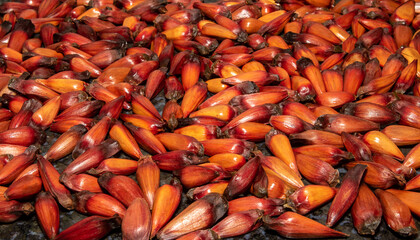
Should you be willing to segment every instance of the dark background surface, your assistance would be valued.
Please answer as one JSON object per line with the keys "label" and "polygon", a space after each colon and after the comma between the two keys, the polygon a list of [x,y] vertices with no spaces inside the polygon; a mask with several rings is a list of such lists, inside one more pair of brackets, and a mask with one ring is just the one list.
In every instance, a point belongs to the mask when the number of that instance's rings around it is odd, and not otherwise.
{"label": "dark background surface", "polygon": [[[38,224],[35,213],[32,213],[31,215],[23,217],[13,223],[7,224],[0,224],[0,240],[20,240],[45,239],[45,238]],[[351,235],[347,238],[338,238],[341,239],[351,239],[358,240],[373,239],[382,240],[405,239],[407,238],[400,238],[391,231],[387,226],[384,219],[377,230],[376,236],[368,237],[359,236],[353,225],[349,211],[338,224],[334,229]],[[234,240],[244,239],[248,240],[255,239],[271,239],[275,240],[286,239],[281,237],[275,232],[264,227],[261,227],[256,230],[245,235],[234,238],[228,238]],[[85,218],[86,216],[75,211],[69,211],[60,207],[60,231],[64,230],[75,223]],[[319,222],[325,225],[327,214],[329,209],[330,203],[306,216]],[[41,153],[45,153],[59,135],[59,134],[46,131],[46,140],[41,149]],[[69,156],[53,163],[60,173],[72,160]],[[160,112],[165,104],[165,99],[161,93],[152,101]],[[183,193],[181,204],[176,214],[190,204],[190,202]],[[122,238],[120,231],[115,231],[104,239],[111,240]],[[161,172],[161,184],[167,183],[172,174],[165,172]],[[259,149],[261,149],[265,155],[271,155],[264,144],[259,144]],[[339,167],[340,173],[340,181],[345,172],[345,169]],[[418,228],[420,227],[419,218],[414,216]],[[116,157],[129,158],[123,154],[118,153]],[[406,155],[410,148],[406,148],[402,152]],[[420,239],[419,235],[410,239]],[[0,0],[0,4],[8,1]],[[215,0],[208,0],[204,2],[211,2]],[[306,186],[308,182],[304,181]],[[132,175],[133,179],[136,178]]]}

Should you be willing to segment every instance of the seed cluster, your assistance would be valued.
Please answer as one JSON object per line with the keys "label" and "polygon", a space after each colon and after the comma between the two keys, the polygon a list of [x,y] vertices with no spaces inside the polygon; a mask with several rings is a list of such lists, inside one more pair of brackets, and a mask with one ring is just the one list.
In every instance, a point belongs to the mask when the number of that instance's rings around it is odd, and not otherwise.
{"label": "seed cluster", "polygon": [[[276,231],[280,236],[290,238],[347,238],[348,234],[333,229],[347,212],[351,212],[354,227],[360,235],[375,235],[382,218],[394,233],[403,237],[414,237],[418,231],[412,215],[420,215],[420,176],[415,172],[420,166],[420,35],[420,5],[412,0],[342,0],[336,3],[329,0],[288,0],[277,2],[273,0],[222,0],[212,3],[190,0],[24,0],[20,2],[5,2],[0,7],[0,223],[9,223],[34,212],[47,239],[101,239],[113,231],[121,231],[124,239],[216,239],[240,236],[261,227]],[[59,232],[60,213],[75,209],[88,217]],[[331,201],[325,225],[304,216]],[[44,154],[39,153],[47,131],[61,134]],[[60,173],[54,165],[69,155],[73,159]],[[183,192],[190,199],[188,206],[176,214]],[[172,173],[170,183],[161,185],[161,172]],[[162,112],[153,102],[158,95],[165,99]],[[344,177],[340,177],[337,167],[348,169]],[[404,145],[412,149],[406,156],[400,150]],[[265,154],[265,146],[272,155]]]}

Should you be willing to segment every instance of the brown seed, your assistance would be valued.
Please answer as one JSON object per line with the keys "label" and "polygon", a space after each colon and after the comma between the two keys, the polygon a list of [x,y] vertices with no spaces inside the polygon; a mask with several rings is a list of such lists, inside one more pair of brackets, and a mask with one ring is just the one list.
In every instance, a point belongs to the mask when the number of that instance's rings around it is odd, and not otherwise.
{"label": "brown seed", "polygon": [[173,100],[171,99],[177,100],[183,97],[184,93],[183,87],[182,86],[180,82],[176,77],[172,76],[169,77],[165,79],[165,88],[164,86],[165,93],[165,98]]}
{"label": "brown seed", "polygon": [[262,167],[259,167],[258,170],[257,174],[252,184],[250,189],[250,193],[258,197],[266,197],[268,194],[268,184],[269,184],[267,175],[265,171]]}
{"label": "brown seed", "polygon": [[199,187],[193,188],[190,189],[186,194],[188,198],[193,200],[197,200],[203,197],[208,194],[213,192],[221,194],[223,194],[229,182],[225,180],[220,180],[222,181],[216,181]]}
{"label": "brown seed", "polygon": [[382,71],[381,67],[384,63],[381,62],[381,63],[379,61],[377,56],[366,63],[366,69],[365,76],[363,81],[363,85],[365,85],[374,79],[378,78],[382,75]]}
{"label": "brown seed", "polygon": [[75,175],[72,175],[65,180],[64,183],[65,186],[70,189],[77,192],[84,191],[88,191],[96,193],[100,193],[103,191],[102,190],[98,182],[98,178],[88,174],[79,174]]}
{"label": "brown seed", "polygon": [[[126,153],[134,158],[140,158],[142,155],[141,151],[134,137],[130,133],[128,129],[119,121],[115,121],[115,122],[109,131],[109,136],[113,139],[118,142],[122,150]],[[131,125],[133,124],[129,123],[127,123]]]}
{"label": "brown seed", "polygon": [[34,176],[28,175],[30,176],[25,176],[13,182],[8,188],[4,194],[5,198],[8,200],[21,200],[28,199],[37,194],[41,191],[42,187],[42,182],[40,177],[38,176]]}
{"label": "brown seed", "polygon": [[50,130],[54,132],[61,133],[63,133],[67,131],[72,127],[80,124],[88,129],[92,127],[93,124],[94,126],[94,121],[92,118],[76,117],[68,117],[70,118],[59,120],[57,120],[57,121],[50,125]]}
{"label": "brown seed", "polygon": [[182,118],[183,116],[182,110],[180,105],[174,99],[167,101],[163,109],[162,114],[162,118],[167,122],[168,126],[170,129],[174,129],[177,127],[178,123],[178,118]]}
{"label": "brown seed", "polygon": [[184,118],[177,119],[177,122],[179,127],[195,124],[214,125],[214,126],[221,127],[227,124],[227,122],[219,119],[215,117],[203,116],[198,117]]}
{"label": "brown seed", "polygon": [[224,238],[237,236],[248,233],[253,230],[260,225],[259,222],[263,216],[263,211],[257,209],[253,209],[247,211],[231,214],[226,217],[217,224],[211,228],[220,238]]}
{"label": "brown seed", "polygon": [[188,240],[201,239],[214,240],[218,239],[218,237],[216,233],[210,229],[205,229],[207,230],[197,230],[188,234],[182,236],[176,239],[181,240]]}
{"label": "brown seed", "polygon": [[289,115],[273,115],[275,116],[271,116],[269,122],[271,126],[280,131],[285,133],[286,135],[290,135],[290,134],[303,132],[304,130],[308,130],[312,128],[312,126],[299,118],[295,116]]}
{"label": "brown seed", "polygon": [[367,166],[366,174],[363,179],[365,183],[373,187],[377,188],[386,189],[392,186],[396,185],[400,186],[404,186],[405,180],[403,176],[399,174],[396,174],[389,169],[383,165],[375,162],[363,161],[356,162],[351,162],[345,165],[349,168],[353,167],[357,164],[362,164]]}
{"label": "brown seed", "polygon": [[167,68],[162,68],[155,70],[150,73],[147,80],[146,85],[145,93],[145,97],[150,99],[157,95],[157,93],[159,93],[161,88],[163,88],[163,82],[165,78],[165,73],[167,72]]}
{"label": "brown seed", "polygon": [[186,91],[197,83],[199,79],[200,71],[200,65],[201,65],[199,57],[197,55],[191,54],[186,59],[182,68],[181,76],[181,80],[183,87],[184,91]]}
{"label": "brown seed", "polygon": [[[241,95],[246,94],[254,93],[258,91],[258,89],[255,83],[251,82],[245,82],[228,88],[214,95],[203,102],[199,107],[199,109],[208,108],[206,107],[215,106],[221,104],[228,104],[231,100],[233,97]],[[184,115],[185,117],[185,113],[184,111]]]}
{"label": "brown seed", "polygon": [[400,76],[396,82],[393,88],[393,92],[403,93],[409,89],[414,83],[414,81],[417,71],[418,60],[416,59],[406,66],[402,71]]}
{"label": "brown seed", "polygon": [[76,79],[66,79],[54,78],[50,78],[48,79],[35,79],[36,82],[48,87],[53,90],[61,94],[74,91],[84,91],[86,83],[83,81]]}
{"label": "brown seed", "polygon": [[59,225],[60,221],[59,216],[59,209],[57,204],[55,200],[49,193],[45,192],[40,192],[37,197],[35,204],[35,209],[40,226],[48,239],[55,239],[55,237],[59,231]]}
{"label": "brown seed", "polygon": [[323,185],[328,185],[334,188],[339,182],[339,175],[338,170],[334,169],[330,164],[321,160],[308,155],[298,154],[296,156],[296,162],[300,173],[307,179],[311,182],[316,184]]}
{"label": "brown seed", "polygon": [[390,21],[392,23],[401,22],[405,23],[409,25],[413,19],[414,17],[414,6],[413,8],[414,3],[413,1],[409,1],[401,5],[397,8],[395,10],[391,16]]}
{"label": "brown seed", "polygon": [[218,172],[212,169],[200,166],[191,165],[183,168],[174,173],[178,175],[182,183],[186,188],[190,188],[200,186],[210,182],[219,176]]}
{"label": "brown seed", "polygon": [[10,39],[8,46],[10,48],[15,50],[16,51],[21,52],[23,45],[23,44],[27,39],[31,37],[34,32],[34,25],[30,20],[26,19],[18,19],[11,34]]}
{"label": "brown seed", "polygon": [[420,108],[409,102],[401,100],[400,100],[393,102],[390,106],[391,110],[401,115],[399,122],[399,124],[405,125],[413,127],[419,128],[420,126],[417,121],[416,118],[417,115],[420,114]]}
{"label": "brown seed", "polygon": [[249,72],[245,72],[226,78],[224,78],[221,82],[224,84],[233,85],[237,85],[244,82],[249,81],[253,82],[258,86],[262,86],[270,84],[274,82],[278,82],[279,80],[279,76],[269,73],[265,71],[258,70],[256,71]]}
{"label": "brown seed", "polygon": [[160,169],[168,171],[173,171],[182,169],[187,166],[202,163],[206,161],[203,157],[198,157],[195,153],[183,150],[179,150],[177,151],[173,151],[165,153],[155,155],[152,157]]}
{"label": "brown seed", "polygon": [[255,144],[251,142],[243,140],[230,138],[231,139],[214,139],[203,141],[200,143],[203,145],[204,149],[204,154],[208,156],[211,156],[222,153],[231,153],[243,155],[245,158],[249,158],[251,151],[255,148]]}
{"label": "brown seed", "polygon": [[131,114],[121,114],[120,118],[125,122],[127,122],[131,123],[137,127],[143,128],[148,130],[152,132],[153,134],[157,134],[159,132],[163,131],[164,122],[161,121],[151,117],[141,115]]}
{"label": "brown seed", "polygon": [[5,144],[12,144],[24,146],[28,146],[32,144],[35,144],[41,136],[40,135],[36,130],[29,126],[23,126],[16,128],[7,130],[0,133],[0,143]]}
{"label": "brown seed", "polygon": [[318,118],[315,124],[315,126],[328,131],[334,132],[340,134],[343,132],[351,133],[356,132],[363,132],[375,130],[379,130],[379,124],[361,118],[348,115],[340,114],[326,114],[319,117]]}
{"label": "brown seed", "polygon": [[194,86],[190,87],[185,93],[184,97],[181,103],[181,108],[184,115],[184,118],[188,117],[190,113],[194,111],[205,99],[207,92],[207,88],[205,83],[201,82],[197,82]]}
{"label": "brown seed", "polygon": [[176,209],[177,209],[181,199],[181,195],[182,187],[178,179],[173,179],[170,184],[163,185],[156,190],[155,194],[155,198],[152,211],[152,216],[151,218],[152,224],[150,237],[153,238],[160,229],[170,220]]}
{"label": "brown seed", "polygon": [[[265,135],[265,142],[268,147],[273,154],[285,163],[299,176],[301,176],[300,175],[293,151],[292,147],[289,140],[286,135],[283,134],[279,131],[273,129]],[[272,117],[269,119],[271,120],[274,118]]]}
{"label": "brown seed", "polygon": [[228,207],[228,202],[223,197],[223,196],[217,193],[211,193],[196,201],[190,205],[174,218],[163,228],[158,232],[157,236],[158,238],[173,239],[196,230],[204,229],[209,227],[219,220],[227,211]]}
{"label": "brown seed", "polygon": [[55,119],[56,121],[61,120],[65,118],[74,117],[85,117],[87,118],[95,116],[99,111],[101,107],[102,109],[103,103],[100,101],[95,100],[91,101],[84,101],[70,107],[65,110],[58,115]]}
{"label": "brown seed", "polygon": [[118,119],[123,107],[125,98],[124,96],[120,96],[110,101],[104,105],[101,109],[99,113],[99,118],[110,117],[111,119],[113,118]]}
{"label": "brown seed", "polygon": [[259,122],[264,123],[268,122],[271,115],[278,113],[278,108],[276,105],[272,104],[265,104],[263,105],[254,107],[247,110],[241,114],[231,120],[228,124],[224,126],[221,130],[224,131],[231,129],[237,126],[241,123],[250,122]]}
{"label": "brown seed", "polygon": [[208,161],[211,163],[217,163],[221,165],[226,171],[234,171],[239,169],[246,162],[245,158],[241,155],[229,153],[224,153],[226,154],[217,154],[209,158]]}
{"label": "brown seed", "polygon": [[229,104],[240,109],[244,111],[253,107],[265,104],[275,104],[286,98],[288,95],[286,91],[280,91],[278,92],[262,92],[244,95],[240,95],[233,98],[232,99]]}
{"label": "brown seed", "polygon": [[107,139],[100,144],[88,149],[83,153],[71,162],[62,173],[60,179],[63,181],[70,176],[74,174],[82,173],[92,168],[96,167],[105,159],[110,157],[116,153],[120,150],[119,144],[112,139]]}
{"label": "brown seed", "polygon": [[0,218],[0,222],[5,223],[10,223],[15,221],[23,215],[23,214],[28,215],[32,212],[34,211],[34,207],[29,203],[22,203],[15,200],[10,200],[12,201],[0,201],[0,214],[1,212]]}
{"label": "brown seed", "polygon": [[347,234],[331,229],[309,218],[303,216],[296,213],[290,212],[285,212],[277,218],[272,219],[266,215],[263,219],[264,223],[271,229],[275,230],[282,236],[289,238],[317,238],[340,237],[344,237],[348,236]]}
{"label": "brown seed", "polygon": [[237,126],[225,132],[226,136],[231,138],[242,139],[250,141],[257,142],[262,141],[265,137],[265,136],[271,129],[271,127],[267,125],[262,123],[250,122],[244,122],[246,123],[241,123]]}
{"label": "brown seed", "polygon": [[225,190],[224,195],[228,200],[232,199],[236,196],[243,193],[247,190],[248,190],[257,175],[258,171],[259,171],[260,167],[259,168],[260,162],[258,155],[257,157],[251,159],[240,168],[232,178],[229,182],[229,183]]}
{"label": "brown seed", "polygon": [[89,170],[88,173],[94,175],[99,175],[105,172],[111,172],[118,175],[129,175],[137,171],[137,161],[127,159],[117,158],[108,158],[101,162],[97,168]]}
{"label": "brown seed", "polygon": [[152,209],[156,190],[159,188],[160,175],[160,171],[156,163],[153,161],[151,156],[145,156],[147,157],[140,158],[138,164],[136,175],[137,180],[144,195],[150,209]]}
{"label": "brown seed", "polygon": [[192,137],[198,140],[199,141],[204,141],[206,140],[218,138],[221,133],[220,129],[216,126],[212,125],[206,125],[194,124],[188,126],[176,129],[174,132],[180,134]]}
{"label": "brown seed", "polygon": [[323,205],[333,199],[336,193],[336,189],[328,186],[314,185],[308,185],[301,188],[297,189],[294,193],[289,196],[289,201],[286,206],[291,208],[298,213],[302,215],[306,215],[306,214]]}
{"label": "brown seed", "polygon": [[390,156],[385,154],[375,153],[373,156],[372,160],[377,163],[381,164],[386,167],[390,169],[392,171],[397,174],[402,175],[407,179],[409,179],[413,178],[416,174],[416,172],[414,168],[408,167],[402,164],[397,160],[394,158]]}
{"label": "brown seed", "polygon": [[326,225],[331,226],[335,225],[338,221],[345,213],[351,206],[357,197],[357,193],[359,189],[360,182],[367,167],[365,165],[357,164],[355,167],[348,171],[343,179],[341,186],[336,195],[330,207],[327,217],[327,221]]}
{"label": "brown seed", "polygon": [[383,75],[382,77],[376,78],[372,80],[368,83],[364,85],[357,90],[357,94],[358,96],[365,95],[370,95],[384,93],[390,90],[393,85],[400,75],[400,71],[396,72],[393,72],[387,75]]}
{"label": "brown seed", "polygon": [[63,185],[59,181],[60,174],[50,162],[42,157],[38,157],[38,166],[43,186],[44,186],[45,190],[58,200],[59,203],[65,208],[70,210],[73,209],[73,201],[70,194],[69,190]]}
{"label": "brown seed", "polygon": [[325,87],[322,76],[318,68],[314,65],[310,59],[306,58],[301,58],[300,60],[299,58],[297,65],[298,65],[298,69],[301,70],[303,76],[307,78],[312,84],[318,96],[319,95],[323,93],[326,92]]}
{"label": "brown seed", "polygon": [[382,213],[382,209],[381,204],[373,192],[369,188],[366,184],[362,184],[359,189],[357,197],[353,205],[351,210],[351,214],[355,228],[356,228],[359,234],[364,235],[374,235],[377,228],[381,222]]}
{"label": "brown seed", "polygon": [[[42,105],[43,104],[39,101],[35,99],[29,99],[24,102],[21,106],[19,111],[11,120],[8,129],[12,129],[24,126],[28,126],[31,120],[31,118],[34,112],[38,110]],[[11,108],[10,106],[10,102],[9,103],[9,108]],[[13,101],[14,100],[9,100],[9,101]]]}
{"label": "brown seed", "polygon": [[122,229],[123,238],[128,240],[130,239],[134,240],[135,239],[141,239],[145,240],[149,239],[151,228],[151,215],[148,204],[145,199],[141,198],[136,198],[130,205],[127,209],[126,213],[123,219],[121,227]]}
{"label": "brown seed", "polygon": [[12,182],[21,172],[25,170],[25,168],[32,164],[35,159],[36,152],[38,151],[38,147],[31,145],[22,153],[16,156],[11,160],[2,168],[0,170],[0,184],[8,184]]}
{"label": "brown seed", "polygon": [[74,224],[60,233],[55,239],[72,239],[76,238],[82,240],[95,239],[99,239],[104,237],[109,234],[112,230],[120,227],[121,223],[121,219],[119,216],[107,217],[94,216],[90,216]]}
{"label": "brown seed", "polygon": [[418,199],[419,193],[417,192],[408,191],[393,189],[389,189],[385,191],[392,193],[395,197],[396,197],[399,199],[410,208],[411,212],[418,216],[419,216],[420,212],[419,213],[418,203],[419,197]]}
{"label": "brown seed", "polygon": [[282,106],[283,115],[290,115],[295,116],[301,119],[307,123],[312,125],[316,123],[317,118],[312,111],[310,111],[308,107],[300,103],[291,101],[287,101],[280,103],[281,108]]}
{"label": "brown seed", "polygon": [[372,155],[371,151],[367,145],[359,138],[358,137],[342,131],[341,135],[343,143],[346,148],[353,156],[356,161],[371,161],[372,159]]}
{"label": "brown seed", "polygon": [[200,156],[202,156],[204,151],[203,146],[198,140],[193,137],[185,135],[174,133],[161,133],[157,135],[156,136],[156,137],[167,149],[172,151],[179,150],[185,150],[193,152]]}
{"label": "brown seed", "polygon": [[368,146],[371,150],[373,152],[377,152],[386,154],[397,158],[398,159],[404,159],[404,156],[399,148],[384,134],[378,131],[370,131],[363,136],[363,140]]}
{"label": "brown seed", "polygon": [[16,181],[21,178],[27,176],[40,176],[39,173],[38,165],[35,163],[29,166],[23,171],[19,175],[15,180]]}
{"label": "brown seed", "polygon": [[218,104],[218,105],[206,107],[191,113],[189,117],[191,118],[203,116],[212,117],[225,121],[229,121],[233,119],[236,115],[236,111],[232,106],[225,104]]}
{"label": "brown seed", "polygon": [[303,182],[301,181],[300,176],[281,160],[275,157],[269,156],[265,156],[260,153],[257,152],[258,156],[260,156],[260,160],[265,170],[267,168],[273,171],[276,175],[278,177],[284,181],[293,188],[299,188],[304,186]]}
{"label": "brown seed", "polygon": [[383,190],[378,189],[374,191],[378,197],[381,203],[383,211],[384,218],[390,228],[399,234],[404,237],[409,237],[409,236],[417,234],[417,229],[415,225],[414,220],[410,212],[410,209],[404,203],[391,193]]}
{"label": "brown seed", "polygon": [[75,159],[78,157],[87,150],[103,142],[107,134],[112,122],[110,117],[103,117],[103,118],[83,135],[74,149],[72,153],[73,158]]}
{"label": "brown seed", "polygon": [[86,129],[83,125],[77,125],[72,127],[58,138],[51,146],[48,150],[44,157],[46,159],[53,162],[66,156],[71,153],[82,136],[87,130]]}
{"label": "brown seed", "polygon": [[285,182],[280,178],[279,178],[277,174],[271,170],[263,167],[265,173],[267,177],[267,197],[272,198],[278,198],[284,200],[285,200],[288,195],[296,189],[292,187]]}
{"label": "brown seed", "polygon": [[303,132],[289,135],[289,139],[290,139],[292,144],[296,143],[309,144],[309,145],[314,144],[323,144],[332,145],[340,148],[343,147],[343,143],[341,139],[340,135],[333,133],[328,132],[319,130],[308,130]]}
{"label": "brown seed", "polygon": [[82,191],[76,194],[75,203],[75,209],[80,212],[86,214],[94,215],[98,215],[106,217],[111,217],[117,214],[122,218],[124,218],[126,211],[126,209],[122,203],[113,197],[106,194],[100,193],[92,193],[88,191]]}
{"label": "brown seed", "polygon": [[383,106],[377,104],[365,102],[366,103],[349,103],[342,107],[342,113],[355,116],[361,118],[381,124],[387,124],[395,122],[399,119],[398,115],[387,108]]}
{"label": "brown seed", "polygon": [[409,167],[414,168],[416,169],[420,167],[420,164],[418,160],[417,154],[419,154],[420,146],[418,143],[417,145],[413,147],[407,155],[404,160],[403,165]]}
{"label": "brown seed", "polygon": [[159,113],[150,101],[149,99],[137,93],[133,92],[132,94],[131,92],[132,99],[132,103],[133,113],[140,115],[142,115],[156,118],[158,120],[162,119]]}
{"label": "brown seed", "polygon": [[139,186],[135,181],[130,178],[126,176],[111,174],[113,173],[106,172],[99,177],[98,182],[102,188],[106,189],[111,195],[123,203],[127,207],[137,198],[143,198],[143,194]]}
{"label": "brown seed", "polygon": [[286,12],[283,14],[264,24],[259,30],[258,32],[259,34],[264,35],[265,33],[269,33],[272,35],[278,35],[283,29],[285,25],[290,19],[292,15],[293,12],[291,11],[287,12]]}

